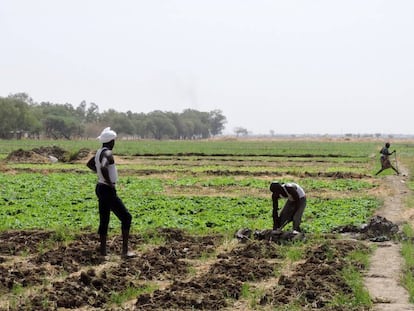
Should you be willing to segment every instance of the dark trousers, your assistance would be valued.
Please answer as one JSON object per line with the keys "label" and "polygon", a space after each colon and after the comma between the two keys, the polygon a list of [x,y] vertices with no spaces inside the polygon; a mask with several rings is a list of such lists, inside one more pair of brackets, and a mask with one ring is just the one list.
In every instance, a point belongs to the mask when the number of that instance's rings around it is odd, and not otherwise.
{"label": "dark trousers", "polygon": [[292,221],[293,223],[293,230],[301,231],[300,230],[300,226],[305,207],[306,207],[306,197],[304,197],[300,199],[298,208],[296,208],[296,202],[293,202],[288,200],[285,205],[280,214],[280,223],[282,227]]}
{"label": "dark trousers", "polygon": [[129,231],[131,225],[132,217],[128,210],[126,208],[122,201],[117,195],[116,189],[106,185],[98,183],[95,190],[99,203],[99,207],[100,223],[98,231],[99,235],[107,235],[110,216],[111,210],[116,215],[121,222],[122,231]]}

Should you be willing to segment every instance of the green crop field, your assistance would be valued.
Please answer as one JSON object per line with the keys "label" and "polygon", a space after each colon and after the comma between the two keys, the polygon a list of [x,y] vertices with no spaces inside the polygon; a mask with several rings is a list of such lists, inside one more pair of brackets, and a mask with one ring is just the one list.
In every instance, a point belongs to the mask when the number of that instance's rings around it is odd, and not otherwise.
{"label": "green crop field", "polygon": [[[348,224],[362,224],[380,204],[380,200],[374,195],[379,179],[372,176],[378,167],[378,150],[381,146],[378,142],[272,141],[121,141],[115,145],[114,153],[120,160],[118,166],[120,177],[118,192],[133,216],[133,230],[138,231],[159,227],[181,228],[192,232],[205,233],[212,232],[231,233],[242,227],[263,229],[271,227],[271,206],[269,184],[272,180],[293,181],[302,185],[308,194],[308,207],[304,213],[303,228],[309,232],[328,232],[337,226]],[[96,177],[85,165],[86,159],[63,163],[34,163],[30,161],[6,161],[8,153],[18,149],[28,150],[37,147],[54,145],[73,153],[82,148],[88,148],[93,152],[100,145],[95,141],[1,141],[0,146],[4,153],[0,181],[2,185],[1,191],[0,230],[35,228],[45,228],[56,229],[60,227],[82,230],[96,227],[98,222],[97,205],[94,190]],[[396,145],[400,154],[411,154],[413,147],[405,143]],[[113,229],[120,225],[112,216],[111,225]]]}

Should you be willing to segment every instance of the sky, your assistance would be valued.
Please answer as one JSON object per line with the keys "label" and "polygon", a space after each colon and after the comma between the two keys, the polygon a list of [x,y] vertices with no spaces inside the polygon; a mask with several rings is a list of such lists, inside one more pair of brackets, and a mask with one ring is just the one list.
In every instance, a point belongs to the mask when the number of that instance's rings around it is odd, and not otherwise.
{"label": "sky", "polygon": [[232,134],[238,126],[254,134],[361,134],[414,134],[414,1],[410,0],[208,0],[35,0],[0,0],[0,97],[24,91],[36,102],[69,103],[76,107],[83,101],[97,104],[102,112],[109,109],[147,113],[155,110],[181,112],[185,109],[204,111],[221,110],[227,121],[223,134]]}

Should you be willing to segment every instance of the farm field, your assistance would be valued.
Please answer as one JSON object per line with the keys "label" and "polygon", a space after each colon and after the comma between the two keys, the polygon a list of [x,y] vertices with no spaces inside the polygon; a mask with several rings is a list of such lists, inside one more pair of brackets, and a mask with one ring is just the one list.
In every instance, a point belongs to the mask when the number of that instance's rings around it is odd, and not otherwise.
{"label": "farm field", "polygon": [[[190,142],[130,141],[117,141],[114,152],[119,174],[118,193],[133,216],[131,246],[139,256],[123,261],[119,256],[121,245],[119,221],[111,214],[109,246],[110,254],[105,258],[97,255],[98,239],[96,232],[98,224],[97,200],[94,191],[96,177],[84,164],[100,145],[95,141],[65,142],[35,141],[1,141],[0,168],[1,197],[0,222],[0,310],[101,310],[369,310],[372,304],[358,282],[358,274],[366,268],[366,257],[371,251],[364,241],[344,238],[334,230],[346,226],[360,226],[367,223],[386,195],[380,177],[373,176],[379,167],[378,152],[384,142],[362,141],[257,141],[219,140]],[[269,183],[274,180],[298,182],[307,191],[308,203],[303,219],[304,239],[288,239],[277,243],[252,237],[244,244],[233,236],[236,231],[247,228],[257,232],[272,228]],[[399,160],[411,157],[414,152],[413,144],[399,142],[392,145],[398,150]],[[52,151],[60,153],[58,163],[50,163],[45,153]],[[37,148],[44,150],[43,155],[32,151]]]}

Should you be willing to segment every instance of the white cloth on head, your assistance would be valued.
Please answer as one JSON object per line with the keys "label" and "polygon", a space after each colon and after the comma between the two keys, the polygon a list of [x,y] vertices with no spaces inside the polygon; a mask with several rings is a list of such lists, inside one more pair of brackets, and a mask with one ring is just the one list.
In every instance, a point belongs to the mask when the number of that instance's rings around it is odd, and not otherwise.
{"label": "white cloth on head", "polygon": [[115,139],[117,136],[116,132],[110,129],[110,127],[106,127],[102,132],[102,133],[96,138],[100,140],[100,142],[105,143],[110,142],[110,141]]}

